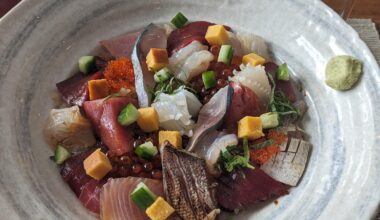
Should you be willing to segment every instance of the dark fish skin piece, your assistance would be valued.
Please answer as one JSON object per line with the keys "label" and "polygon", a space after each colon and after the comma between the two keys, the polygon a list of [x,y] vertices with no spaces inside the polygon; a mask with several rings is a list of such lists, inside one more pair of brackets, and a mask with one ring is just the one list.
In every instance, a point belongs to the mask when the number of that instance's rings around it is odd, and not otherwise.
{"label": "dark fish skin piece", "polygon": [[180,218],[188,220],[203,220],[211,212],[217,208],[217,204],[215,194],[215,188],[212,187],[212,184],[206,172],[206,165],[204,160],[187,152],[188,151],[174,149],[168,144],[164,144],[162,151],[163,181],[165,194],[168,201],[176,211],[177,214]]}
{"label": "dark fish skin piece", "polygon": [[228,210],[237,211],[244,207],[260,202],[261,202],[284,195],[288,194],[288,186],[279,182],[268,176],[265,172],[258,168],[253,169],[246,168],[238,170],[232,173],[225,173],[218,179],[217,194],[217,199],[220,206]]}

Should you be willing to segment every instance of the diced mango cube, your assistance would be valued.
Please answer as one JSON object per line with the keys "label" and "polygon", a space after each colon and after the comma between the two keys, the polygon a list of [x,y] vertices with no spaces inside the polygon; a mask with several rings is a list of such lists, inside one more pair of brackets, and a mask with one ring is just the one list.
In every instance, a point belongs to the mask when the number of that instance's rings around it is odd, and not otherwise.
{"label": "diced mango cube", "polygon": [[160,131],[159,134],[159,144],[160,146],[166,141],[170,141],[168,142],[176,148],[181,148],[182,146],[182,137],[180,132],[178,131]]}
{"label": "diced mango cube", "polygon": [[264,134],[262,131],[262,122],[260,118],[261,117],[257,117],[247,116],[243,118],[238,122],[238,137],[241,138],[247,138],[250,140],[254,140],[260,138],[264,136]]}
{"label": "diced mango cube", "polygon": [[265,59],[262,57],[254,53],[249,53],[251,54],[248,54],[244,56],[243,56],[242,60],[243,64],[247,65],[248,63],[252,66],[263,65],[265,63]]}
{"label": "diced mango cube", "polygon": [[109,95],[109,88],[107,84],[107,80],[105,79],[99,79],[95,80],[92,80],[88,81],[89,99],[91,100],[100,99],[105,97]]}
{"label": "diced mango cube", "polygon": [[146,108],[142,108],[138,109],[139,113],[139,118],[137,119],[137,123],[141,129],[145,132],[149,132],[156,131],[159,129],[159,119],[158,114],[154,107],[148,107]]}
{"label": "diced mango cube", "polygon": [[86,158],[83,162],[84,168],[86,172],[87,175],[90,176],[95,179],[98,180],[102,179],[112,168],[112,166],[108,158],[104,153],[100,151],[100,148],[96,150]]}
{"label": "diced mango cube", "polygon": [[229,37],[227,32],[223,25],[211,25],[213,26],[209,26],[206,33],[205,38],[210,45],[222,45],[226,43],[227,43]]}
{"label": "diced mango cube", "polygon": [[153,71],[157,71],[167,66],[169,62],[168,59],[168,54],[166,49],[158,48],[151,48],[146,58],[146,62],[148,66],[149,70]]}
{"label": "diced mango cube", "polygon": [[174,208],[161,197],[158,197],[152,205],[146,209],[146,213],[151,220],[164,220],[174,213]]}

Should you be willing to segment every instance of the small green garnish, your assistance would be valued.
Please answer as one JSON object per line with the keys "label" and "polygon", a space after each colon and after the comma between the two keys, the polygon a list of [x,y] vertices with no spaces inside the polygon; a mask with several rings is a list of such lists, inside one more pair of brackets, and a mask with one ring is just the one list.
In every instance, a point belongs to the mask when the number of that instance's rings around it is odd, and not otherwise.
{"label": "small green garnish", "polygon": [[288,67],[286,63],[283,64],[278,67],[278,69],[276,75],[277,79],[280,80],[288,81],[290,77],[289,74],[289,72]]}
{"label": "small green garnish", "polygon": [[157,99],[161,93],[168,94],[173,94],[182,89],[185,89],[195,94],[198,93],[193,89],[186,83],[172,75],[171,74],[170,79],[169,79],[163,82],[157,83],[152,93],[153,93],[153,102],[155,102],[158,100]]}
{"label": "small green garnish", "polygon": [[217,61],[220,62],[227,64],[230,64],[233,56],[233,49],[231,45],[222,45],[220,49]]}
{"label": "small green garnish", "polygon": [[170,71],[167,67],[164,67],[164,68],[160,70],[154,74],[154,78],[155,82],[160,83],[162,83],[169,79],[170,79],[171,75],[172,75]]}
{"label": "small green garnish", "polygon": [[260,116],[260,120],[261,118],[263,128],[265,129],[277,127],[279,125],[279,121],[278,120],[279,116],[277,112],[268,112],[261,115]]}
{"label": "small green garnish", "polygon": [[249,151],[248,141],[245,137],[245,139],[243,139],[243,152],[241,152],[241,147],[237,146],[230,146],[226,148],[221,150],[221,156],[220,160],[223,168],[228,172],[232,172],[234,170],[238,167],[244,167],[252,169],[256,169],[249,163],[250,156]]}
{"label": "small green garnish", "polygon": [[142,158],[149,160],[155,156],[158,152],[157,147],[153,145],[154,144],[150,141],[142,144],[137,147],[134,152],[135,152],[135,154]]}
{"label": "small green garnish", "polygon": [[87,74],[93,71],[96,67],[96,60],[94,56],[82,56],[78,61],[79,71],[83,73],[83,74]]}
{"label": "small green garnish", "polygon": [[153,204],[157,197],[143,182],[140,182],[133,191],[130,196],[132,200],[140,209],[144,210],[148,208],[151,204]]}
{"label": "small green garnish", "polygon": [[71,156],[70,152],[65,148],[61,145],[57,145],[55,152],[54,160],[56,164],[60,165],[61,164]]}
{"label": "small green garnish", "polygon": [[176,28],[180,28],[184,26],[188,20],[181,12],[178,12],[174,18],[173,16],[173,20],[172,18],[171,22]]}
{"label": "small green garnish", "polygon": [[275,91],[276,85],[271,74],[268,74],[268,77],[271,82],[273,86],[271,92],[269,106],[269,110],[272,112],[277,112],[279,115],[280,120],[287,116],[291,117],[295,120],[299,117],[299,112],[297,108],[292,105],[292,104],[282,91]]}
{"label": "small green garnish", "polygon": [[118,121],[121,125],[126,126],[127,126],[133,123],[138,120],[139,114],[139,113],[136,107],[131,103],[129,103],[120,113],[118,117]]}
{"label": "small green garnish", "polygon": [[202,78],[205,88],[206,89],[207,89],[211,88],[215,86],[217,82],[216,77],[216,75],[214,71],[207,71],[202,73]]}

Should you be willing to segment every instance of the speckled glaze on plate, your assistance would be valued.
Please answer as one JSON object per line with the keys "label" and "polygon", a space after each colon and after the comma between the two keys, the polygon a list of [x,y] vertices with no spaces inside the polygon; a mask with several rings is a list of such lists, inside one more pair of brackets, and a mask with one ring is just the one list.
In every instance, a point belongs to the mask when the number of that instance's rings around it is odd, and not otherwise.
{"label": "speckled glaze on plate", "polygon": [[[271,203],[261,207],[254,212],[248,209],[241,213],[237,219],[368,219],[374,215],[380,200],[380,149],[378,144],[380,137],[380,79],[379,68],[367,47],[359,38],[355,31],[319,0],[198,0],[194,1],[176,0],[161,1],[87,0],[25,0],[0,21],[0,204],[0,219],[90,219],[95,218],[85,210],[66,184],[61,180],[57,167],[48,159],[52,152],[43,139],[42,129],[49,111],[54,105],[52,97],[55,92],[55,83],[66,78],[74,70],[78,57],[92,52],[98,46],[98,41],[143,27],[151,22],[167,22],[176,12],[181,11],[193,20],[205,20],[226,24],[236,29],[252,32],[263,36],[269,43],[277,59],[286,61],[297,79],[301,81],[305,89],[309,110],[304,122],[304,127],[309,134],[313,149],[305,175],[298,187],[292,189],[290,194],[279,199],[279,205]],[[342,54],[352,55],[364,61],[364,74],[358,85],[352,90],[345,92],[334,91],[324,84],[324,67],[330,57]]]}

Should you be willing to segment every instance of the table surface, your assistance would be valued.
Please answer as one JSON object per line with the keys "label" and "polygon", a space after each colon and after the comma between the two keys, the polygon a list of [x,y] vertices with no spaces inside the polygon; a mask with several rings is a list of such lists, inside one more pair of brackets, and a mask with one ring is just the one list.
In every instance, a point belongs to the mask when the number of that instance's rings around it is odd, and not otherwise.
{"label": "table surface", "polygon": [[[376,24],[378,29],[380,30],[380,0],[356,0],[353,9],[349,15],[350,18],[371,18]],[[0,17],[2,16],[15,5],[19,2],[21,1],[19,0],[0,0]],[[333,9],[339,13],[342,11],[342,3],[346,0],[323,0],[326,4],[333,8]]]}

